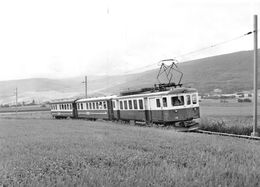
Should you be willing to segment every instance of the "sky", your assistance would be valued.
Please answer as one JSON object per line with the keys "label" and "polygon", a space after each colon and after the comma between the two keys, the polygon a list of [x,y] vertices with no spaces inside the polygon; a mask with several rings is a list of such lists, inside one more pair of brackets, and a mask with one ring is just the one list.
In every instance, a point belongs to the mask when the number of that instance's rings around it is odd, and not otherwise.
{"label": "sky", "polygon": [[256,0],[171,0],[78,0],[10,0],[6,1],[2,0],[0,4],[0,81],[5,80],[32,78],[38,77],[49,78],[59,78],[89,75],[111,75],[132,73],[149,69],[159,68],[159,60],[174,58],[180,63],[194,59],[245,50],[253,50],[253,34],[222,45],[185,56],[183,54],[235,38],[253,30],[253,15],[259,13],[260,7],[260,1]]}

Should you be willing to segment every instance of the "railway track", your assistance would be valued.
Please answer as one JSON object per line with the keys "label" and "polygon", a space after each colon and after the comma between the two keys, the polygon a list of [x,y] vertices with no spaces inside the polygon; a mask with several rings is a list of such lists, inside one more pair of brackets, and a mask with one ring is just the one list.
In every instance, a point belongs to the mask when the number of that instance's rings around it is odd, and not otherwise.
{"label": "railway track", "polygon": [[231,134],[227,133],[215,132],[203,130],[197,129],[196,130],[188,131],[191,132],[197,133],[208,134],[215,135],[224,136],[233,137],[246,139],[255,140],[260,140],[260,137],[253,136],[243,135]]}

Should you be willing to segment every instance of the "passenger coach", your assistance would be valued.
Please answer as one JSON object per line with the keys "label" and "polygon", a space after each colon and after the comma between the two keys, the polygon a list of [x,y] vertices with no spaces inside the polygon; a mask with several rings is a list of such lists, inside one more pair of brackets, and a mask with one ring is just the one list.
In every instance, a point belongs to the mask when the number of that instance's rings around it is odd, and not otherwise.
{"label": "passenger coach", "polygon": [[66,118],[77,118],[77,110],[75,106],[76,105],[75,102],[77,100],[73,99],[75,100],[60,100],[54,101],[50,103],[51,113],[52,116],[57,119]]}
{"label": "passenger coach", "polygon": [[78,113],[78,118],[84,118],[94,120],[99,119],[112,120],[114,119],[114,115],[112,105],[112,98],[117,97],[115,96],[109,96],[107,97],[88,98],[77,100],[76,102],[76,106]]}

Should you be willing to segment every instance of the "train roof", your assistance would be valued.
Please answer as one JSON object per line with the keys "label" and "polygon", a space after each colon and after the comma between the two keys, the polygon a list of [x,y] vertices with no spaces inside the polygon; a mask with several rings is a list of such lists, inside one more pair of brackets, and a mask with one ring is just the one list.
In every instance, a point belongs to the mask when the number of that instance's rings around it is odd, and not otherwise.
{"label": "train roof", "polygon": [[72,103],[76,101],[77,100],[79,99],[74,99],[76,98],[72,99],[57,99],[50,102],[50,104],[59,104],[68,103]]}
{"label": "train roof", "polygon": [[103,100],[101,101],[112,99],[118,97],[116,95],[112,95],[112,96],[96,97],[92,98],[85,98],[77,100],[76,103],[81,102],[94,101],[98,101]]}
{"label": "train roof", "polygon": [[175,95],[187,93],[197,93],[197,90],[193,88],[175,88],[165,91],[152,92],[136,94],[132,95],[120,96],[117,98],[125,98],[140,97],[149,96],[166,95]]}

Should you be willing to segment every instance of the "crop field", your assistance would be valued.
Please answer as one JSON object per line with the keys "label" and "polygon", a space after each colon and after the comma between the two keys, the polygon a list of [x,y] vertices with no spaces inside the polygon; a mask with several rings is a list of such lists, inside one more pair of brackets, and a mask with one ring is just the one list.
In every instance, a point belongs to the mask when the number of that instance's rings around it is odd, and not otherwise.
{"label": "crop field", "polygon": [[260,186],[260,142],[233,138],[187,133],[178,133],[171,130],[124,125],[107,122],[93,122],[81,120],[15,119],[2,119],[0,121],[0,185],[4,186],[8,185],[43,186],[70,186],[74,185],[81,186],[220,186]]}

